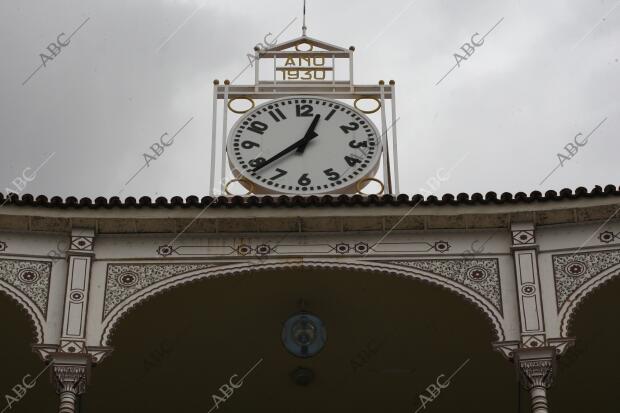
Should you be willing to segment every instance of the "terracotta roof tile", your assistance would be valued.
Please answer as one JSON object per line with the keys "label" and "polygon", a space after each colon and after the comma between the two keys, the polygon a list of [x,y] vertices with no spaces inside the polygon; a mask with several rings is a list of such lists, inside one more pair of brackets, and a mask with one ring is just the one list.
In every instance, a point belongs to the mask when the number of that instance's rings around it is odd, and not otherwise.
{"label": "terracotta roof tile", "polygon": [[405,194],[397,195],[333,195],[289,196],[285,195],[271,196],[220,196],[216,198],[209,196],[199,197],[191,195],[186,198],[175,196],[171,198],[159,197],[154,200],[146,196],[140,198],[128,197],[123,200],[116,196],[110,198],[98,197],[93,200],[85,197],[80,199],[70,196],[64,199],[58,196],[49,198],[41,194],[35,198],[31,193],[20,196],[16,194],[0,195],[0,204],[20,206],[28,206],[54,208],[142,208],[208,207],[221,208],[284,207],[332,207],[365,206],[449,205],[506,204],[559,201],[567,199],[594,198],[620,196],[620,187],[609,185],[604,187],[596,186],[590,190],[580,186],[574,190],[565,188],[558,192],[552,190],[546,191],[544,195],[539,191],[533,191],[529,195],[523,192],[513,194],[505,192],[500,195],[494,192],[466,194],[444,194],[439,198],[433,195],[426,198],[418,194],[410,196]]}

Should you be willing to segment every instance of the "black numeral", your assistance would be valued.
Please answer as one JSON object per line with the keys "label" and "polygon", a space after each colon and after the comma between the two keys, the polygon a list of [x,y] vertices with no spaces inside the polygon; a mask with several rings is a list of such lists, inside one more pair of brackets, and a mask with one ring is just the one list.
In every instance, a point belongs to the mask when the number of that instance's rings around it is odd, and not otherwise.
{"label": "black numeral", "polygon": [[303,186],[307,186],[311,184],[311,180],[308,176],[308,173],[305,173],[299,178],[298,183],[299,185]]}
{"label": "black numeral", "polygon": [[301,105],[297,104],[296,107],[296,116],[299,117],[309,117],[313,116],[312,111],[313,113],[313,108],[310,104],[305,104]]}
{"label": "black numeral", "polygon": [[354,140],[353,140],[349,142],[349,146],[352,148],[357,148],[355,149],[362,147],[367,147],[367,141],[357,142]]}
{"label": "black numeral", "polygon": [[330,181],[335,181],[339,179],[340,178],[340,174],[334,171],[333,168],[330,168],[323,171]]}
{"label": "black numeral", "polygon": [[255,142],[246,140],[241,143],[241,146],[245,149],[250,149],[254,147],[260,147],[260,144],[259,144]]}
{"label": "black numeral", "polygon": [[350,122],[349,125],[344,125],[340,126],[341,130],[346,134],[348,134],[350,130],[351,131],[357,130],[359,128],[359,124],[355,122]]}
{"label": "black numeral", "polygon": [[256,168],[260,167],[261,166],[266,162],[265,158],[259,157],[258,158],[251,160],[248,162],[251,167]]}
{"label": "black numeral", "polygon": [[288,172],[285,170],[279,169],[281,168],[276,168],[276,170],[278,173],[278,174],[268,179],[272,180],[275,180],[287,174]]}
{"label": "black numeral", "polygon": [[268,125],[262,122],[258,121],[253,121],[247,129],[251,131],[262,135],[268,128]]}
{"label": "black numeral", "polygon": [[349,156],[345,156],[344,158],[348,165],[352,167],[353,166],[354,166],[358,163],[359,163],[363,162],[359,159],[354,157]]}
{"label": "black numeral", "polygon": [[268,111],[269,115],[277,122],[279,122],[282,120],[286,119],[286,117],[282,111],[278,108],[277,108],[273,111]]}
{"label": "black numeral", "polygon": [[332,109],[329,114],[325,117],[325,121],[329,121],[334,114],[335,112],[336,114],[336,109]]}

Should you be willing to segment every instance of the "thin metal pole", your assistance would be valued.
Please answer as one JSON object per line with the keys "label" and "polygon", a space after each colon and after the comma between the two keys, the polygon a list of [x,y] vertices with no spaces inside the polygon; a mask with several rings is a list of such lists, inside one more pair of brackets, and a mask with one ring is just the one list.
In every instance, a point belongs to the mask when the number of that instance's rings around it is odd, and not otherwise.
{"label": "thin metal pole", "polygon": [[254,60],[255,66],[255,91],[258,92],[259,88],[260,74],[259,65],[260,61],[259,54],[259,50],[257,46],[255,49],[255,62]]}
{"label": "thin metal pole", "polygon": [[220,190],[223,195],[225,190],[226,170],[226,150],[227,128],[228,101],[229,87],[230,83],[229,80],[224,80],[224,97],[223,120],[222,132],[221,163],[221,171],[220,180],[221,178]]}
{"label": "thin metal pole", "polygon": [[211,169],[210,173],[209,194],[212,195],[214,194],[214,186],[216,170],[216,159],[217,143],[216,139],[217,129],[217,107],[218,103],[217,96],[217,91],[219,82],[217,79],[212,82],[214,83],[213,90],[213,109],[212,128],[211,151],[211,164],[210,162]]}
{"label": "thin metal pole", "polygon": [[398,119],[396,117],[396,102],[395,81],[390,79],[391,95],[391,106],[392,112],[391,116],[392,124],[393,150],[393,169],[394,175],[395,193],[397,196],[400,192],[399,187],[399,170],[398,163],[397,140],[397,126],[396,124]]}
{"label": "thin metal pole", "polygon": [[354,80],[354,72],[353,57],[353,53],[355,49],[353,46],[350,46],[349,50],[349,73],[350,91],[353,92],[354,88],[353,84]]}
{"label": "thin metal pole", "polygon": [[307,29],[306,22],[306,0],[304,0],[303,7],[303,19],[302,32],[302,36],[306,36]]}
{"label": "thin metal pole", "polygon": [[384,181],[387,183],[388,193],[392,195],[392,187],[390,169],[389,156],[389,145],[387,137],[387,131],[385,107],[385,83],[382,79],[379,83],[380,87],[381,118],[382,128],[382,136],[381,138],[383,146],[383,169]]}
{"label": "thin metal pole", "polygon": [[335,92],[335,84],[336,78],[335,74],[336,70],[335,57],[335,55],[332,55],[332,84],[334,87],[333,91]]}

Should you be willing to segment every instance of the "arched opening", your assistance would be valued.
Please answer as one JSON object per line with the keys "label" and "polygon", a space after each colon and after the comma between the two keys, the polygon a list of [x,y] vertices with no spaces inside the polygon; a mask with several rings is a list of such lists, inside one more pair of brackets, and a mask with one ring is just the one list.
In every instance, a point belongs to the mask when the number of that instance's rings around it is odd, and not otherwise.
{"label": "arched opening", "polygon": [[[88,412],[181,411],[209,411],[215,404],[213,396],[227,398],[220,390],[237,373],[234,383],[260,361],[243,382],[216,410],[285,412],[348,411],[415,411],[421,404],[419,395],[424,394],[427,408],[496,412],[498,406],[514,406],[516,378],[512,366],[491,348],[495,336],[486,315],[477,307],[443,288],[392,275],[344,270],[299,269],[246,273],[233,277],[213,278],[182,286],[154,297],[129,313],[117,326],[111,340],[115,352],[93,371],[93,378],[82,403]],[[327,343],[322,351],[312,358],[302,359],[289,354],[281,342],[282,326],[288,317],[301,309],[300,299],[305,309],[321,318],[327,329]],[[314,380],[306,386],[297,385],[290,374],[300,366],[314,373]],[[445,386],[434,396],[425,390],[439,381]],[[462,366],[447,386],[447,379]]]}
{"label": "arched opening", "polygon": [[[34,353],[31,346],[36,343],[37,335],[36,329],[26,310],[21,307],[17,302],[4,293],[0,291],[0,323],[2,330],[2,340],[0,340],[0,396],[0,410],[23,412],[40,411],[49,411],[50,407],[57,405],[57,397],[49,379],[49,371],[38,355]],[[34,387],[26,389],[26,394],[19,395],[24,391],[18,387],[24,386],[24,382],[31,385],[37,374],[41,374]]]}
{"label": "arched opening", "polygon": [[550,391],[550,399],[552,410],[567,411],[608,412],[618,410],[609,406],[620,406],[620,394],[617,390],[617,385],[620,381],[620,349],[618,345],[620,338],[620,330],[617,319],[620,314],[620,277],[616,277],[584,298],[576,310],[570,325],[570,336],[576,337],[576,343],[559,362],[555,383]]}

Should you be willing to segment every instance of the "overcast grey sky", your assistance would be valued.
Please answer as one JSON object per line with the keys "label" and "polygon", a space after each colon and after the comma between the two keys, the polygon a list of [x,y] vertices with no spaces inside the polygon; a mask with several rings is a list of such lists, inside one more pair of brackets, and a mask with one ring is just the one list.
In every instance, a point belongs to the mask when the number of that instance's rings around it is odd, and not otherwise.
{"label": "overcast grey sky", "polygon": [[[618,126],[620,122],[620,0],[354,0],[308,0],[308,35],[345,47],[355,44],[355,83],[374,84],[380,79],[395,79],[398,87],[398,121],[401,192],[412,194],[425,189],[435,193],[529,191],[620,183]],[[28,168],[26,175],[49,159],[23,193],[82,197],[113,196],[124,188],[123,196],[206,195],[209,187],[212,79],[233,79],[248,62],[246,55],[269,32],[276,34],[297,16],[298,20],[278,40],[286,40],[301,35],[301,0],[150,0],[58,1],[6,0],[0,3],[0,46],[2,61],[0,71],[0,189],[13,188],[11,182]],[[162,156],[141,171],[125,189],[126,181],[144,165],[143,153],[164,133],[172,134],[192,119]],[[470,57],[436,85],[455,63],[454,53],[476,33],[485,33],[502,20]],[[580,141],[600,124],[576,155],[539,184],[559,163],[557,154],[579,134]],[[40,55],[59,35],[62,42],[83,23],[64,48],[28,79],[42,62]],[[451,177],[434,190],[424,183],[441,168],[450,169],[457,164]],[[252,83],[253,73],[249,69],[235,84]]]}

